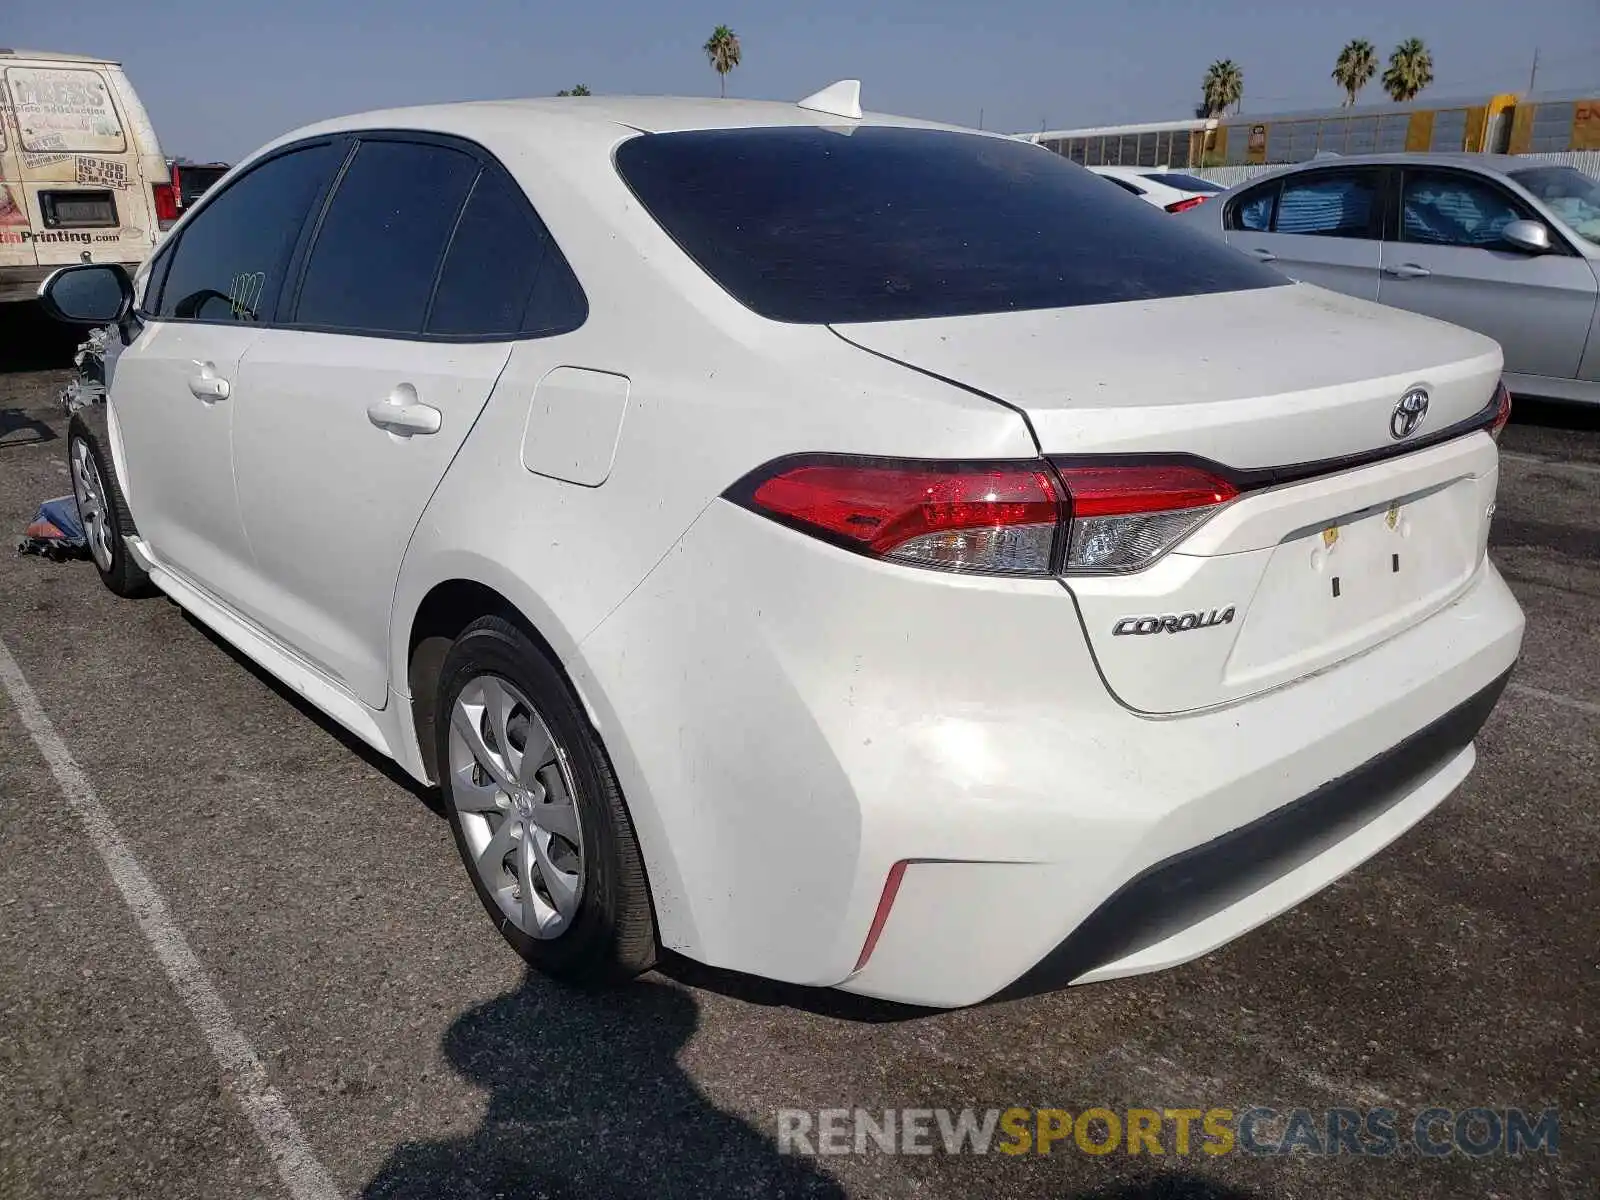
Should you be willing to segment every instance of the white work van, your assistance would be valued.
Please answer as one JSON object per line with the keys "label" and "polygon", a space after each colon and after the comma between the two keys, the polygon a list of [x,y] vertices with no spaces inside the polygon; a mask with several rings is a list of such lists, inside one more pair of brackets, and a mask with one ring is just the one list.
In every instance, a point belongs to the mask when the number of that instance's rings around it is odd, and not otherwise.
{"label": "white work van", "polygon": [[34,299],[41,282],[59,266],[81,262],[122,263],[131,272],[150,255],[164,228],[177,219],[179,202],[155,132],[141,103],[117,62],[78,55],[0,49],[0,303]]}

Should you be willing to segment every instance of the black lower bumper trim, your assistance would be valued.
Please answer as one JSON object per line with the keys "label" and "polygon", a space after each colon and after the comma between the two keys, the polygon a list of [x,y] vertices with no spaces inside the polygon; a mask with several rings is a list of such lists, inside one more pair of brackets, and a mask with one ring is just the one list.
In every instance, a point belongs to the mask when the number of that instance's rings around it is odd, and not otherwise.
{"label": "black lower bumper trim", "polygon": [[1471,742],[1494,707],[1510,676],[1510,671],[1418,732],[1352,771],[1254,821],[1151,866],[1118,889],[1031,970],[995,998],[1006,999],[1059,988],[1090,971],[1158,941],[1209,916],[1318,855],[1408,795]]}

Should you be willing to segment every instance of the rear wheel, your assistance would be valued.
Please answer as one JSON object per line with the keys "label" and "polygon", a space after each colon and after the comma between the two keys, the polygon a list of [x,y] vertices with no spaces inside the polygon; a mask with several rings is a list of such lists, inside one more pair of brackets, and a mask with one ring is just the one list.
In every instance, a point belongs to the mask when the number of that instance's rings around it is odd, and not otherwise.
{"label": "rear wheel", "polygon": [[442,794],[456,843],[480,901],[504,937],[529,963],[552,975],[583,984],[622,980],[649,968],[655,960],[656,932],[640,853],[610,761],[564,679],[516,625],[493,615],[470,624],[447,652],[440,677],[436,730]]}
{"label": "rear wheel", "polygon": [[103,582],[115,594],[125,597],[147,596],[155,590],[148,576],[133,559],[123,540],[124,534],[132,530],[132,521],[112,466],[99,438],[78,414],[69,423],[68,452],[75,497],[91,556]]}

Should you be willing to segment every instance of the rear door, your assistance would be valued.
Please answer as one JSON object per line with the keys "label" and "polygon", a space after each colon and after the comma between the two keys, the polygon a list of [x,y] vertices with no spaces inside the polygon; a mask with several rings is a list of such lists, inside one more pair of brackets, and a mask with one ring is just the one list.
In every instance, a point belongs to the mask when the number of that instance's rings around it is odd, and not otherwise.
{"label": "rear door", "polygon": [[363,138],[328,204],[308,254],[290,327],[264,331],[244,362],[242,377],[249,400],[237,408],[232,441],[238,493],[257,568],[245,603],[248,614],[373,708],[386,701],[388,622],[400,563],[421,513],[484,406],[517,340],[551,329],[539,314],[537,285],[565,269],[522,191],[497,163],[472,146],[420,135]]}
{"label": "rear door", "polygon": [[1522,200],[1487,176],[1460,170],[1406,167],[1398,176],[1399,202],[1382,246],[1381,302],[1443,319],[1482,332],[1501,343],[1508,372],[1571,379],[1577,373],[1596,308],[1598,283],[1587,262],[1561,243],[1561,234],[1551,231],[1557,247],[1547,254],[1528,254],[1502,241],[1501,230],[1514,219],[1540,219]]}
{"label": "rear door", "polygon": [[1277,177],[1239,195],[1230,203],[1225,219],[1227,241],[1262,262],[1270,263],[1291,277],[1369,300],[1378,299],[1383,197],[1381,168],[1348,167],[1300,171]]}

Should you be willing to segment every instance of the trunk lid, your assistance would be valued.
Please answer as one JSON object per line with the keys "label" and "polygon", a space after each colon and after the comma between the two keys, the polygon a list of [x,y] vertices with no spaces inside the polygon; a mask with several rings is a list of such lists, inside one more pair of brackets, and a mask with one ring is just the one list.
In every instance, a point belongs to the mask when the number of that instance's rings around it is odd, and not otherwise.
{"label": "trunk lid", "polygon": [[[1479,414],[1492,399],[1503,361],[1497,344],[1467,330],[1302,285],[1246,292],[1059,310],[835,327],[842,337],[872,352],[987,394],[1025,414],[1045,455],[1065,459],[1109,455],[1198,457],[1244,482],[1244,492],[1152,564],[1131,573],[1063,577],[1108,689],[1131,708],[1156,715],[1228,704],[1316,672],[1380,643],[1442,609],[1469,587],[1483,559],[1498,475],[1493,441],[1482,433],[1428,444],[1430,436]],[[1426,416],[1404,440],[1391,436],[1391,422],[1401,397],[1418,386],[1429,393]],[[1413,441],[1424,445],[1410,453],[1386,454]]]}
{"label": "trunk lid", "polygon": [[1262,468],[1351,455],[1391,445],[1388,420],[1405,390],[1420,384],[1431,393],[1428,414],[1415,438],[1471,416],[1485,405],[1501,372],[1501,350],[1487,337],[1424,317],[1299,284],[1239,292],[1037,311],[834,326],[839,335],[864,349],[980,391],[1025,413],[1045,454],[1181,451],[1239,468]]}

